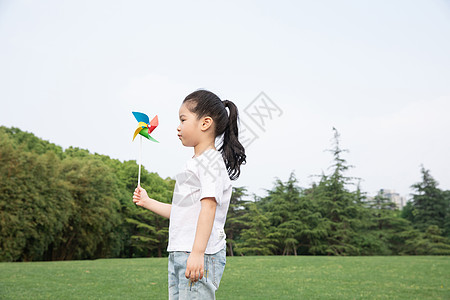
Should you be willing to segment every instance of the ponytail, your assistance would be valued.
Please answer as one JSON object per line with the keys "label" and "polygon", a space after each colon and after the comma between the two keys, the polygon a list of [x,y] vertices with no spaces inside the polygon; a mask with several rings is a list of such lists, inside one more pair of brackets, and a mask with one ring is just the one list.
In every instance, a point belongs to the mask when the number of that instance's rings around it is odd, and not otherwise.
{"label": "ponytail", "polygon": [[[198,119],[209,115],[215,123],[215,135],[216,137],[223,134],[223,140],[218,150],[221,153],[227,168],[228,175],[231,180],[234,180],[238,178],[240,174],[240,165],[246,163],[245,149],[238,139],[238,135],[239,131],[238,126],[238,110],[235,104],[231,101],[227,100],[221,101],[219,97],[210,91],[204,90],[198,90],[188,95],[184,100],[183,103],[187,102],[193,104],[188,107],[190,111],[196,114]],[[229,108],[229,116],[227,116],[226,108]]]}
{"label": "ponytail", "polygon": [[223,103],[225,107],[229,109],[228,122],[224,132],[223,142],[219,148],[220,153],[221,152],[225,162],[230,179],[234,180],[238,178],[240,174],[240,165],[246,163],[246,157],[245,150],[238,138],[239,129],[238,128],[238,110],[236,106],[233,102],[228,100],[224,100]]}

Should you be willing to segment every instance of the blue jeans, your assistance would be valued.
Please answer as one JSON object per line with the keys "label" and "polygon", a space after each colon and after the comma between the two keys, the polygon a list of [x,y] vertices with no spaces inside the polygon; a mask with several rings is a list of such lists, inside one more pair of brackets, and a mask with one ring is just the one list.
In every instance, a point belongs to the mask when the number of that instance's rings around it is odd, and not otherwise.
{"label": "blue jeans", "polygon": [[187,260],[190,254],[189,252],[177,251],[169,253],[168,273],[169,289],[169,300],[202,299],[215,299],[215,291],[218,289],[221,278],[223,274],[226,262],[226,250],[225,248],[214,254],[204,254],[204,274],[203,278],[196,282],[191,284],[190,280],[185,277],[185,275]]}

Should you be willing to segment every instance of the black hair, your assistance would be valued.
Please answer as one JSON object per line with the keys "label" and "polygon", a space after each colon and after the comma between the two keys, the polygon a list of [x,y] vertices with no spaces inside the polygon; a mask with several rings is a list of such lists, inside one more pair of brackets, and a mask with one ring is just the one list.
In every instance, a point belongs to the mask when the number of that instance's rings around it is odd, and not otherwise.
{"label": "black hair", "polygon": [[[188,104],[187,107],[192,113],[196,114],[198,119],[207,116],[211,117],[213,119],[215,126],[215,137],[224,134],[222,143],[218,149],[221,153],[228,171],[228,175],[231,180],[234,180],[238,178],[240,174],[240,165],[246,163],[245,149],[238,139],[238,110],[235,104],[229,100],[222,101],[218,96],[211,92],[206,90],[197,90],[186,97],[183,102]],[[226,108],[229,108],[229,116],[228,116]]]}

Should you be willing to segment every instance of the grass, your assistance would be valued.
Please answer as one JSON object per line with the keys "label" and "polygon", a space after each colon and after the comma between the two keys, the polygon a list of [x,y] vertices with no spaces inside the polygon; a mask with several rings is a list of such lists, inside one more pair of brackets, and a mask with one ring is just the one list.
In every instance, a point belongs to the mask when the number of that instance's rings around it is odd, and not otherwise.
{"label": "grass", "polygon": [[[217,299],[450,299],[450,257],[412,256],[364,257],[319,257],[301,256],[295,257],[264,256],[260,257],[227,257],[227,266],[217,294]],[[147,259],[106,259],[89,261],[37,262],[23,263],[0,263],[0,299],[167,299],[167,258],[149,258]]]}

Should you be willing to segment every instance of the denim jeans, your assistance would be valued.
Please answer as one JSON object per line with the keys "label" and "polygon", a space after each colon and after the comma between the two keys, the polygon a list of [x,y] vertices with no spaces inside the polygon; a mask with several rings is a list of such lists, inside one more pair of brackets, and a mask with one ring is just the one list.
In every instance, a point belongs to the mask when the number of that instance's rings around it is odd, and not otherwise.
{"label": "denim jeans", "polygon": [[218,289],[221,278],[223,274],[226,262],[226,250],[225,248],[214,254],[204,254],[204,274],[203,278],[193,284],[185,276],[187,260],[190,254],[189,252],[177,251],[169,253],[168,273],[169,287],[169,300],[202,299],[215,299],[215,291]]}

